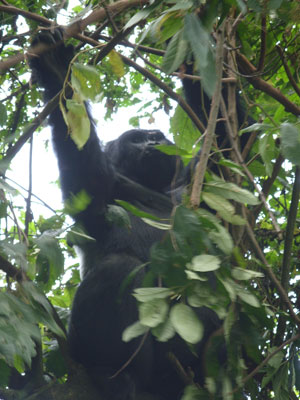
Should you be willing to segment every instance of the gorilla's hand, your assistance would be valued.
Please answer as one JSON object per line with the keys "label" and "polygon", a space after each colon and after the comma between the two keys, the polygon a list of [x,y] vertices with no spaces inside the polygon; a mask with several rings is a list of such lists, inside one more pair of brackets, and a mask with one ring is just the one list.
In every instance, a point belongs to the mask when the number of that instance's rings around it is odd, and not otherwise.
{"label": "gorilla's hand", "polygon": [[74,49],[72,45],[65,46],[63,39],[63,32],[61,29],[57,29],[53,32],[47,31],[43,31],[40,33],[33,39],[31,48],[39,51],[38,54],[34,54],[30,55],[29,63],[33,73],[33,81],[36,81],[41,87],[45,88],[45,100],[48,100],[61,90],[69,67],[69,64],[74,55]]}

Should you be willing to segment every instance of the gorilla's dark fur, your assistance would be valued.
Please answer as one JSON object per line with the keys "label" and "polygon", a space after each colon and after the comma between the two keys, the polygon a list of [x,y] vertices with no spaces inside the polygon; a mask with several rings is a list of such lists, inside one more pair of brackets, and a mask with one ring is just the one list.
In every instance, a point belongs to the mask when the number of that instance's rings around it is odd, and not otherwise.
{"label": "gorilla's dark fur", "polygon": [[[125,200],[141,209],[159,217],[169,218],[172,208],[171,198],[172,190],[176,190],[176,197],[183,191],[182,177],[186,176],[180,161],[174,156],[169,156],[155,149],[155,144],[171,144],[159,130],[148,130],[134,129],[124,133],[116,140],[110,142],[103,150],[100,144],[92,120],[90,136],[82,151],[78,149],[68,134],[66,125],[58,107],[50,116],[49,123],[52,128],[53,141],[59,164],[61,186],[64,199],[68,200],[84,191],[88,195],[90,202],[85,210],[74,215],[74,219],[84,228],[86,233],[94,239],[79,244],[82,256],[82,282],[77,291],[72,309],[68,338],[72,357],[86,366],[95,379],[100,379],[109,400],[129,400],[140,399],[140,393],[144,392],[151,393],[154,399],[175,400],[179,398],[184,386],[168,358],[167,353],[172,350],[184,368],[195,370],[200,382],[203,378],[201,360],[201,353],[209,335],[221,326],[216,314],[207,309],[200,309],[199,314],[205,327],[204,338],[197,348],[198,356],[192,353],[181,339],[177,338],[166,344],[159,343],[149,334],[137,355],[122,372],[111,378],[133,355],[140,343],[141,339],[133,340],[128,343],[122,342],[121,335],[126,327],[138,320],[137,304],[131,293],[134,287],[140,287],[145,273],[144,268],[140,270],[120,297],[120,287],[130,272],[149,260],[149,251],[153,243],[162,239],[164,232],[145,223],[141,219],[131,215],[131,228],[113,223],[107,217],[108,205],[114,204],[115,199]],[[35,77],[40,86],[45,89],[45,99],[49,100],[61,89],[68,65],[73,53],[73,48],[62,43],[38,57],[33,57],[30,62]],[[49,33],[42,33],[34,40],[34,44],[39,41],[53,45],[62,38],[57,30],[53,35]],[[179,184],[172,182],[177,175]]]}

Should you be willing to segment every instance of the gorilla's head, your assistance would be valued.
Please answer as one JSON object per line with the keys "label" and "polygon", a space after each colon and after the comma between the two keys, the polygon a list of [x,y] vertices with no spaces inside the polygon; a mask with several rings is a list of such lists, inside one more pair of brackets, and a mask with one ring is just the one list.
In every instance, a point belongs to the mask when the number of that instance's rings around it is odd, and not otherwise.
{"label": "gorilla's head", "polygon": [[152,130],[132,129],[124,133],[117,139],[108,143],[106,147],[106,152],[111,160],[117,171],[134,181],[156,191],[162,191],[170,185],[175,175],[177,164],[181,169],[181,164],[176,156],[170,156],[156,149],[155,145],[172,145],[172,142],[167,139],[161,131],[157,130]]}

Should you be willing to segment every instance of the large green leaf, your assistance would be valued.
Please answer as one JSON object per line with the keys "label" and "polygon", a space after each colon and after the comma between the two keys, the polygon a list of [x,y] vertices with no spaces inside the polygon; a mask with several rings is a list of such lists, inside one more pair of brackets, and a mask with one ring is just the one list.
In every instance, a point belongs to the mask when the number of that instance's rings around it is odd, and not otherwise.
{"label": "large green leaf", "polygon": [[163,299],[155,299],[145,302],[139,305],[139,318],[142,325],[152,328],[157,326],[165,321],[166,319],[169,307],[168,303]]}
{"label": "large green leaf", "polygon": [[182,303],[174,305],[171,309],[170,314],[170,318],[175,330],[185,341],[189,343],[194,344],[198,342],[202,339],[204,331],[203,326],[196,314],[192,309],[192,308]]}
{"label": "large green leaf", "polygon": [[294,164],[300,166],[300,132],[299,125],[294,125],[289,123],[285,123],[281,125],[281,149],[284,156],[285,157]]}

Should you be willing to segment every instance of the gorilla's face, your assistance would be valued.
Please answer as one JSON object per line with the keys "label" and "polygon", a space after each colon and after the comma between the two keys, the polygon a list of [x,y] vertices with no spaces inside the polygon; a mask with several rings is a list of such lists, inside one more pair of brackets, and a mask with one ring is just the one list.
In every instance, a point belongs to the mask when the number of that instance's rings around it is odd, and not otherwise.
{"label": "gorilla's face", "polygon": [[148,130],[134,129],[124,133],[116,140],[108,143],[106,150],[118,172],[135,181],[156,191],[161,191],[170,185],[175,174],[177,157],[167,155],[156,149],[155,145],[173,145],[159,130]]}

